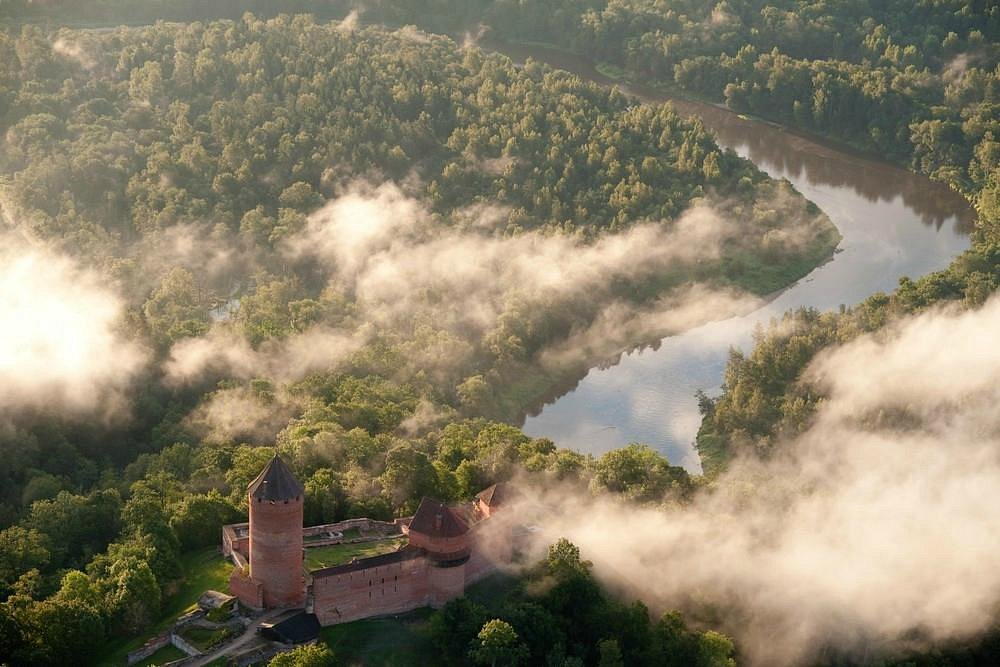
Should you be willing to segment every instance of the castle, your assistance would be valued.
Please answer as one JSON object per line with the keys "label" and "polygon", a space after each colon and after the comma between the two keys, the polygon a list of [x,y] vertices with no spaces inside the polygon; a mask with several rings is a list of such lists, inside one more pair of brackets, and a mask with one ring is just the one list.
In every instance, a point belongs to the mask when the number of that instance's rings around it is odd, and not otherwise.
{"label": "castle", "polygon": [[[413,517],[390,522],[356,519],[329,525],[303,528],[304,488],[277,454],[248,486],[249,522],[223,526],[223,552],[235,565],[229,581],[231,593],[252,609],[301,608],[316,615],[323,626],[375,616],[400,613],[427,606],[437,607],[464,594],[465,587],[513,558],[513,542],[508,517],[494,515],[509,501],[510,491],[504,485],[494,485],[482,492],[471,503],[449,505],[424,497]],[[344,543],[344,531],[378,535],[384,543],[387,536],[404,535],[407,543],[392,551],[313,570],[306,566],[305,549]],[[355,542],[373,544],[377,539],[363,537]]]}

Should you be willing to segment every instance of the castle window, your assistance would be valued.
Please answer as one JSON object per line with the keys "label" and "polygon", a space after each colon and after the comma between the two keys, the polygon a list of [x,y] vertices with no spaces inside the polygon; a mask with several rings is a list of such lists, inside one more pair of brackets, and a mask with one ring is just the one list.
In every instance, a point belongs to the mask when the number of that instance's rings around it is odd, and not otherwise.
{"label": "castle window", "polygon": [[371,600],[372,596],[372,592],[370,591],[369,591],[369,597]]}

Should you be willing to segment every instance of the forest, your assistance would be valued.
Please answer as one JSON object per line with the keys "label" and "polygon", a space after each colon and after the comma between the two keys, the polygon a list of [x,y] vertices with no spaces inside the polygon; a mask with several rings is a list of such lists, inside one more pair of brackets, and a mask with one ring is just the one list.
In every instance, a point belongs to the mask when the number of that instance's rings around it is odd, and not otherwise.
{"label": "forest", "polygon": [[[19,316],[25,344],[66,348],[44,319],[50,308],[63,309],[66,290],[82,289],[88,312],[60,312],[59,317],[97,317],[106,327],[102,339],[81,341],[91,372],[83,389],[61,387],[61,365],[37,375],[11,367],[16,392],[4,398],[2,531],[0,537],[4,653],[30,664],[62,664],[69,656],[148,631],[184,575],[182,556],[218,543],[218,526],[245,515],[245,487],[276,447],[307,486],[309,525],[360,516],[385,519],[411,514],[423,495],[457,501],[522,469],[645,502],[684,498],[695,486],[688,473],[642,445],[594,459],[527,436],[498,418],[513,419],[552,384],[618,350],[681,325],[646,321],[654,306],[670,302],[738,307],[747,296],[774,291],[827,257],[839,239],[828,219],[791,189],[717,146],[699,122],[680,118],[669,106],[634,106],[626,97],[536,64],[525,67],[412,30],[346,30],[302,16],[260,20],[248,15],[239,20],[106,31],[49,31],[33,24],[1,33],[3,114],[2,203],[11,251],[5,289],[14,291],[20,270],[49,264],[51,280]],[[609,345],[597,335],[608,308],[637,329]],[[462,256],[475,251],[490,257],[486,266]],[[440,264],[446,271],[428,276],[422,267]],[[567,647],[585,658],[593,646]]]}
{"label": "forest", "polygon": [[[150,631],[185,576],[184,556],[218,543],[218,525],[246,517],[244,488],[277,448],[306,486],[306,523],[406,516],[425,495],[455,501],[518,473],[667,512],[720,485],[733,459],[778,457],[810,429],[828,396],[804,371],[823,352],[942,306],[972,311],[985,305],[1000,281],[1000,9],[986,1],[857,2],[629,0],[371,2],[364,7],[364,22],[411,26],[396,30],[328,23],[295,2],[198,5],[187,2],[100,2],[0,2],[0,216],[10,228],[0,260],[53,262],[55,291],[76,286],[116,305],[106,324],[116,377],[91,384],[76,403],[42,375],[0,394],[0,662],[64,665]],[[758,332],[751,352],[732,352],[720,396],[701,396],[703,420],[697,443],[706,475],[692,475],[643,444],[590,458],[510,426],[542,398],[622,351],[747,304],[792,282],[829,257],[840,238],[827,218],[791,188],[718,146],[698,120],[680,117],[669,105],[647,105],[530,61],[523,67],[434,33],[460,34],[481,27],[495,38],[553,44],[612,65],[625,76],[770,119],[892,160],[961,191],[977,209],[973,246],[942,272],[901,280],[898,289],[836,312],[795,311]],[[450,663],[735,665],[740,649],[711,622],[726,610],[701,608],[697,624],[673,610],[660,615],[604,589],[580,549],[562,540],[503,597],[453,602],[430,618],[432,645]],[[880,664],[980,664],[995,656],[995,633],[976,643],[887,657]],[[870,419],[905,429],[913,418],[904,411]],[[99,30],[111,22],[191,21]],[[651,316],[666,306],[690,314],[667,322]],[[828,650],[823,664],[853,663],[851,656]],[[332,2],[324,11],[341,18],[353,7]],[[13,272],[0,278],[0,295],[19,279]]]}

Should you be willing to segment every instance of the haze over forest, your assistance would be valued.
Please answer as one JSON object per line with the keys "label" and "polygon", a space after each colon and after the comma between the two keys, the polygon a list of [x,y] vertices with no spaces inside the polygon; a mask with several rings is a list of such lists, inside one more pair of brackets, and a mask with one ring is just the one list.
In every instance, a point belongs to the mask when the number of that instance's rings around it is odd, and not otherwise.
{"label": "haze over forest", "polygon": [[[270,665],[396,664],[659,665],[983,665],[1000,663],[1000,503],[1000,359],[993,346],[1000,308],[1000,6],[985,0],[657,0],[445,0],[195,3],[179,0],[0,1],[0,665],[125,664],[126,655],[165,630],[208,589],[227,590],[230,565],[218,554],[222,525],[247,521],[247,486],[277,452],[305,487],[304,525],[411,517],[425,497],[456,504],[501,481],[521,493],[513,512],[532,524],[519,560],[441,609],[323,628],[318,644],[275,656]],[[531,437],[523,420],[573,390],[589,373],[705,325],[751,314],[812,279],[855,242],[824,207],[721,142],[697,112],[723,105],[753,134],[766,123],[788,134],[788,161],[818,145],[848,163],[910,170],[928,188],[945,185],[968,201],[969,248],[927,275],[889,276],[899,287],[831,311],[800,307],[758,329],[746,350],[734,339],[724,375],[701,388],[695,462],[668,459],[662,442],[637,442],[596,456],[583,435]],[[913,250],[880,219],[877,195],[863,225],[888,256]],[[546,55],[596,68],[595,81],[545,64]],[[231,628],[203,640],[205,656],[238,639]],[[142,665],[182,658],[166,649]]]}

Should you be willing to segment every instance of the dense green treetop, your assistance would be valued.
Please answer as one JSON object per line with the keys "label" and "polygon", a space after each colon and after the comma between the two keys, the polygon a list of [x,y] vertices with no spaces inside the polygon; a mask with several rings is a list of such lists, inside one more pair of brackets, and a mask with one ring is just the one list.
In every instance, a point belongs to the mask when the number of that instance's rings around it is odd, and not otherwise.
{"label": "dense green treetop", "polygon": [[[306,229],[315,210],[355,179],[394,183],[427,210],[436,230],[466,231],[471,207],[493,205],[501,217],[484,238],[566,234],[590,244],[649,220],[669,228],[692,202],[718,196],[740,210],[748,243],[728,247],[723,261],[694,270],[697,278],[752,287],[747,267],[772,257],[759,241],[781,216],[764,205],[779,189],[745,161],[718,149],[700,122],[679,118],[669,106],[636,106],[623,96],[531,62],[518,69],[508,60],[413,30],[349,30],[304,16],[260,20],[227,3],[212,9],[234,20],[90,31],[54,30],[11,22],[0,33],[0,183],[4,210],[27,233],[50,241],[117,282],[129,305],[125,329],[163,361],[174,346],[224,328],[250,357],[316,327],[357,328],[360,309],[349,288],[330,284],[316,264],[289,266],[284,244]],[[152,372],[137,391],[135,423],[116,431],[33,416],[0,432],[7,465],[0,472],[0,654],[33,664],[60,664],[109,635],[141,634],[157,620],[162,600],[180,577],[179,553],[214,541],[208,528],[243,515],[243,490],[272,451],[240,442],[275,443],[308,489],[308,521],[406,515],[424,494],[458,501],[518,470],[647,503],[684,502],[697,482],[644,446],[631,446],[594,460],[486,418],[514,415],[541,379],[534,373],[539,352],[595,319],[602,304],[591,299],[541,304],[510,297],[492,329],[470,337],[427,318],[402,329],[374,331],[336,372],[319,371],[291,380],[210,373],[192,386],[177,389]],[[417,1],[371,3],[370,18],[461,32],[483,21],[500,36],[553,42],[618,65],[629,75],[705,96],[892,157],[965,193],[979,210],[975,247],[948,268],[840,313],[797,312],[759,337],[752,353],[733,354],[720,399],[704,398],[700,450],[711,473],[739,449],[767,455],[783,435],[804,428],[822,395],[798,379],[817,351],[946,300],[975,308],[1000,282],[1000,187],[998,13],[995,3],[972,1],[615,0]],[[516,595],[488,609],[468,601],[452,602],[431,623],[444,660],[568,664],[732,665],[734,648],[725,636],[688,630],[675,612],[652,622],[647,609],[607,599],[575,546],[560,541],[527,578],[542,595]],[[0,16],[85,16],[212,18],[208,9],[185,2],[127,3],[2,3]],[[280,415],[259,434],[207,435],[197,425],[207,412],[233,399]],[[685,275],[611,286],[603,295],[647,302]],[[179,254],[192,229],[200,247],[237,249],[237,266],[214,272],[214,255]],[[413,359],[447,355],[467,349],[460,365],[443,371]],[[212,324],[220,305],[234,309],[225,325]]]}

